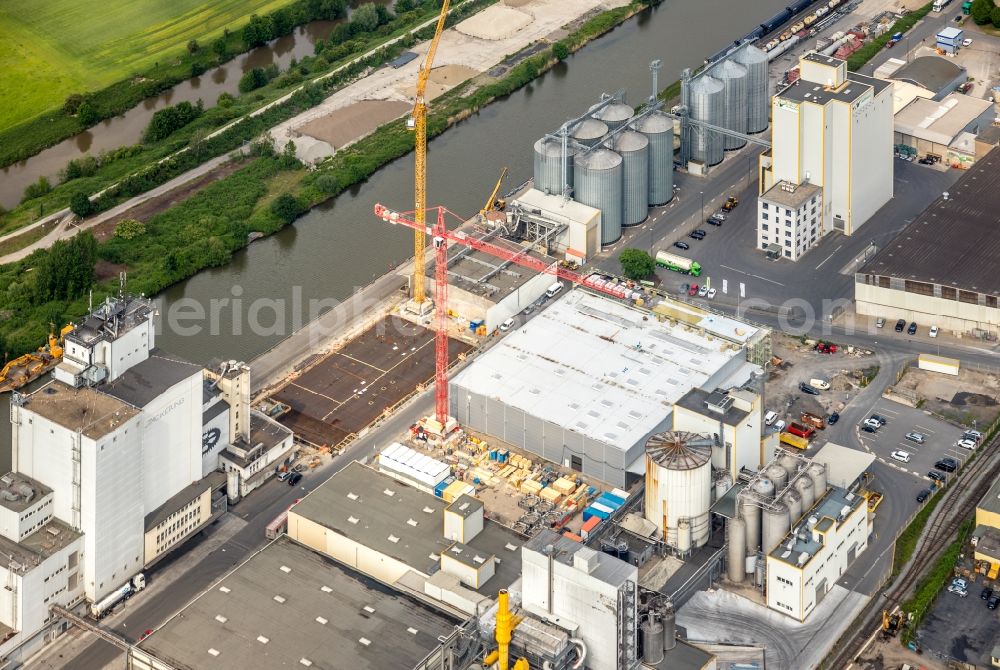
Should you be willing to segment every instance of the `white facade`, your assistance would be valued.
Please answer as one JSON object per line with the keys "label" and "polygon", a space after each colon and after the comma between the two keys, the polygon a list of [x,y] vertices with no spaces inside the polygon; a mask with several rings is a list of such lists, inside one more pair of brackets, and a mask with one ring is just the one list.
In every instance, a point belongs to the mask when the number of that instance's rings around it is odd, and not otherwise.
{"label": "white facade", "polygon": [[202,373],[198,371],[189,377],[169,388],[142,409],[142,463],[154,466],[143,468],[143,500],[146,510],[155,509],[183,488],[202,478]]}
{"label": "white facade", "polygon": [[[800,186],[781,181],[758,198],[758,210],[757,245],[759,249],[767,249],[772,243],[781,246],[783,258],[795,261],[817,243],[824,233],[821,222],[822,210],[822,189],[805,185]],[[801,189],[805,190],[804,197],[789,202],[783,194]]]}
{"label": "white facade", "polygon": [[[847,72],[845,61],[810,53],[800,59],[801,78],[772,98],[772,147],[770,155],[762,155],[761,194],[783,181],[793,185],[811,184],[821,188],[817,242],[824,234],[837,230],[851,236],[893,195],[893,95],[890,83]],[[811,205],[804,215],[804,222],[810,229],[806,236],[807,244],[811,244]],[[765,220],[758,216],[758,248],[762,242]],[[803,214],[792,208],[797,215],[798,226],[803,224]],[[758,215],[767,210],[759,206]]]}
{"label": "white facade", "polygon": [[713,448],[712,464],[715,469],[728,472],[731,483],[735,483],[740,473],[744,468],[756,471],[761,467],[766,458],[762,442],[763,418],[763,408],[761,396],[746,390],[729,391],[729,397],[733,399],[733,408],[739,411],[727,419],[726,415],[718,415],[704,405],[696,408],[675,403],[673,414],[673,430],[712,435],[719,435],[720,447]]}
{"label": "white facade", "polygon": [[99,306],[78,326],[65,337],[63,362],[54,371],[55,379],[76,387],[85,379],[95,382],[115,380],[131,367],[147,359],[154,346],[153,310],[148,300],[122,297],[115,299],[109,298]]}

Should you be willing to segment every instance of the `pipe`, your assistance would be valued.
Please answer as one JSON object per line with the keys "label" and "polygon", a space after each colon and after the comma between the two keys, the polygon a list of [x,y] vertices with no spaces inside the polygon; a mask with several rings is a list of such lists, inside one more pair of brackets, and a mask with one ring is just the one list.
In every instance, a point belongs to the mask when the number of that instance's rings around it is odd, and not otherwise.
{"label": "pipe", "polygon": [[509,595],[507,589],[501,589],[498,595],[498,609],[496,619],[495,639],[498,645],[498,654],[499,670],[509,670],[509,644],[512,638],[513,618],[509,608]]}
{"label": "pipe", "polygon": [[491,667],[496,663],[499,656],[499,652],[495,650],[483,658],[483,663],[484,667]]}
{"label": "pipe", "polygon": [[572,665],[573,670],[577,670],[582,667],[586,659],[587,651],[586,643],[581,638],[570,638],[569,642],[577,647],[577,652],[579,657],[575,664]]}

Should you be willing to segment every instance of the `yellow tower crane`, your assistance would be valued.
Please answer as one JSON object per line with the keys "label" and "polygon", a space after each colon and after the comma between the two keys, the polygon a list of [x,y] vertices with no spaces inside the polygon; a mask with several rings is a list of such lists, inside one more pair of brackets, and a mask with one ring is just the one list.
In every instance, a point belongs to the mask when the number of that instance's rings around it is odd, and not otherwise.
{"label": "yellow tower crane", "polygon": [[425,93],[433,61],[442,33],[449,8],[450,0],[443,0],[434,36],[430,44],[425,61],[418,75],[414,107],[411,118],[407,123],[408,127],[415,130],[415,221],[419,227],[414,232],[414,256],[413,299],[418,311],[422,311],[425,300],[425,277],[426,193],[427,113]]}

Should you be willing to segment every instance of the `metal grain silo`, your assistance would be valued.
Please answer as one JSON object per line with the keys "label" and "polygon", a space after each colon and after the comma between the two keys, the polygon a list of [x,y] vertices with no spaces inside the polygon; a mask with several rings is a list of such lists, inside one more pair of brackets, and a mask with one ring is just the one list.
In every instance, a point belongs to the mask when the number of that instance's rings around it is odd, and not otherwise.
{"label": "metal grain silo", "polygon": [[746,548],[749,553],[753,554],[758,550],[760,543],[761,524],[759,503],[757,503],[753,496],[743,492],[738,498],[740,516],[745,521],[745,528]]}
{"label": "metal grain silo", "polygon": [[592,118],[588,118],[578,124],[572,133],[572,137],[582,144],[589,147],[595,146],[609,131],[608,126],[602,122]]}
{"label": "metal grain silo", "polygon": [[778,501],[764,509],[762,535],[762,551],[766,555],[779,545],[784,537],[790,531],[789,508],[784,502]]}
{"label": "metal grain silo", "polygon": [[581,203],[601,210],[601,243],[606,246],[616,241],[621,237],[623,212],[623,161],[619,154],[604,148],[599,148],[576,157],[574,172],[574,199]]}
{"label": "metal grain silo", "polygon": [[795,480],[794,487],[799,493],[802,499],[803,513],[811,509],[815,501],[815,494],[813,481],[807,474],[803,474]]}
{"label": "metal grain silo", "polygon": [[790,523],[793,527],[801,517],[803,512],[802,501],[801,495],[793,488],[786,491],[781,500],[788,506],[789,510]]}
{"label": "metal grain silo", "polygon": [[648,211],[648,178],[649,160],[648,155],[649,141],[643,134],[629,130],[624,130],[614,137],[606,146],[614,150],[622,157],[623,167],[623,226],[637,225],[646,219]]}
{"label": "metal grain silo", "polygon": [[593,118],[605,123],[610,130],[616,129],[622,126],[631,119],[634,114],[634,109],[629,105],[622,103],[615,102],[606,106],[594,114]]}
{"label": "metal grain silo", "polygon": [[711,458],[712,438],[696,434],[683,432],[667,432],[651,436],[646,444],[645,516],[660,529],[667,544],[683,551],[689,541],[695,548],[705,545],[709,537],[712,482],[711,473]]}
{"label": "metal grain silo", "polygon": [[791,480],[796,475],[803,464],[800,460],[790,453],[784,450],[783,453],[776,459],[776,463],[782,466],[787,471],[789,480]]}
{"label": "metal grain silo", "polygon": [[826,493],[827,489],[827,472],[826,467],[823,463],[813,462],[808,467],[806,471],[812,480],[814,485],[814,495],[816,500],[820,500]]}
{"label": "metal grain silo", "polygon": [[776,493],[780,493],[786,486],[788,479],[788,474],[784,467],[776,463],[773,463],[766,467],[763,474],[772,481]]}
{"label": "metal grain silo", "polygon": [[[690,107],[690,118],[718,126],[723,125],[724,85],[718,80],[710,76],[704,75],[693,81],[689,87]],[[715,165],[723,160],[723,143],[721,134],[696,126],[691,126],[690,159],[707,165]]]}
{"label": "metal grain silo", "polygon": [[767,130],[769,121],[770,99],[768,92],[768,59],[766,53],[752,45],[748,45],[736,52],[732,59],[747,68],[747,133],[754,134]]}
{"label": "metal grain silo", "polygon": [[648,153],[648,202],[650,206],[661,205],[670,201],[673,196],[674,120],[657,110],[638,119],[632,127],[637,131],[645,135],[649,142]]}
{"label": "metal grain silo", "polygon": [[[720,125],[730,130],[745,133],[747,126],[747,81],[748,73],[746,67],[731,60],[727,60],[715,66],[710,73],[724,85],[724,104],[723,121]],[[724,149],[733,150],[745,146],[746,141],[740,138],[724,135],[723,140]]]}
{"label": "metal grain silo", "polygon": [[[537,141],[534,146],[534,187],[543,192],[555,194],[563,193],[562,174],[562,143],[557,140],[542,138]],[[573,172],[575,148],[570,145],[567,149],[567,162],[566,181],[571,188],[573,183]]]}

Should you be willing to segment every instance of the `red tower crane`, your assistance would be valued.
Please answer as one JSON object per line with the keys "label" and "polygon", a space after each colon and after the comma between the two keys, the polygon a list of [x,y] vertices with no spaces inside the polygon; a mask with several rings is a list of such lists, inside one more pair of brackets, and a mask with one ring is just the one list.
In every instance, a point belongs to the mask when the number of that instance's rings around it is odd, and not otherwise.
{"label": "red tower crane", "polygon": [[414,212],[397,212],[377,203],[374,208],[375,215],[392,224],[401,224],[418,231],[424,228],[426,233],[432,236],[435,250],[435,328],[436,332],[435,353],[435,417],[443,429],[448,424],[448,373],[447,294],[447,244],[453,242],[489,254],[504,261],[514,263],[577,284],[582,284],[617,298],[623,297],[612,288],[588,282],[583,275],[561,267],[556,263],[549,263],[529,255],[527,247],[517,250],[511,250],[486,240],[477,239],[460,230],[449,231],[445,223],[445,213],[450,214],[460,221],[464,219],[442,206],[428,208],[428,211],[437,210],[436,224],[423,226],[410,216]]}

